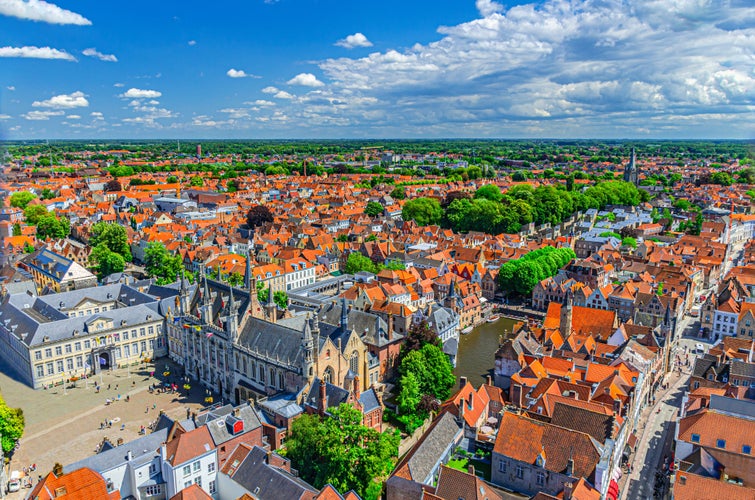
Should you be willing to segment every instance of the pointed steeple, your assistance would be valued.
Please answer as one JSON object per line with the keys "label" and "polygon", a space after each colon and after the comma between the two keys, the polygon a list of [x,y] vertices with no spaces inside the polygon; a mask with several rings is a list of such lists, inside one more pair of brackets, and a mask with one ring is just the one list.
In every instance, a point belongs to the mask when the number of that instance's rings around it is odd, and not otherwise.
{"label": "pointed steeple", "polygon": [[244,284],[244,288],[250,292],[254,291],[252,288],[253,282],[252,278],[251,265],[251,257],[252,253],[251,250],[252,246],[252,242],[248,240],[247,247],[246,263],[245,267]]}
{"label": "pointed steeple", "polygon": [[559,329],[562,336],[565,340],[572,332],[573,314],[573,293],[571,288],[567,289],[565,304],[561,308],[560,321],[560,325]]}
{"label": "pointed steeple", "polygon": [[671,327],[671,318],[670,303],[670,299],[667,303],[664,315],[663,323],[664,327],[669,328]]}
{"label": "pointed steeple", "polygon": [[345,297],[342,297],[341,302],[341,327],[345,332],[348,328],[348,313],[346,301]]}

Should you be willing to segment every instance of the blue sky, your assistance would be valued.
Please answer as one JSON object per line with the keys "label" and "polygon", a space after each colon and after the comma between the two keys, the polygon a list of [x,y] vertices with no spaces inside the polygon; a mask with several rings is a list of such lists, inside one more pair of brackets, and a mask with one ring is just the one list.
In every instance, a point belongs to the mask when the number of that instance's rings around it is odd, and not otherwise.
{"label": "blue sky", "polygon": [[11,139],[36,138],[427,138],[439,137],[658,138],[753,138],[755,134],[755,12],[749,0],[550,0],[538,3],[497,2],[490,0],[245,0],[208,2],[159,0],[118,2],[98,0],[0,0],[0,137]]}

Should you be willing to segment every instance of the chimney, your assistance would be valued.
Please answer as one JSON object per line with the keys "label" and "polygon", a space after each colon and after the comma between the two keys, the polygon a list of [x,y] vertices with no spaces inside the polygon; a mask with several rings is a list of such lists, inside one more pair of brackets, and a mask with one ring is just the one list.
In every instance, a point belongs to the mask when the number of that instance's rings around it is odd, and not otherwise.
{"label": "chimney", "polygon": [[128,449],[126,457],[127,461],[131,461],[133,458],[132,451]]}
{"label": "chimney", "polygon": [[320,383],[319,392],[320,390],[319,413],[324,417],[327,407],[327,397],[326,384],[323,378],[322,380],[321,378]]}
{"label": "chimney", "polygon": [[58,477],[62,476],[63,472],[63,466],[59,463],[56,462],[53,467],[52,471],[55,476]]}
{"label": "chimney", "polygon": [[489,375],[487,375],[486,378],[486,384],[492,386],[492,377]]}
{"label": "chimney", "polygon": [[685,485],[686,483],[686,476],[684,475],[679,475],[678,477],[678,481],[681,485]]}
{"label": "chimney", "polygon": [[462,398],[459,403],[459,419],[461,422],[462,426],[463,426],[465,422],[464,418],[465,408],[465,402],[463,398]]}
{"label": "chimney", "polygon": [[467,377],[463,376],[462,375],[459,379],[459,388],[461,389],[465,387],[467,383],[468,380]]}
{"label": "chimney", "polygon": [[727,480],[728,476],[725,472],[726,469],[724,465],[721,465],[720,468],[720,476],[719,478],[722,482]]}
{"label": "chimney", "polygon": [[392,340],[392,335],[394,327],[394,324],[393,315],[389,313],[388,318],[388,338]]}
{"label": "chimney", "polygon": [[571,458],[567,460],[566,475],[572,477],[573,476],[574,462],[575,461]]}
{"label": "chimney", "polygon": [[468,465],[468,472],[469,474],[474,476],[475,474],[475,467],[472,465]]}
{"label": "chimney", "polygon": [[564,500],[571,500],[572,498],[573,483],[569,482],[568,482],[564,484],[563,499]]}

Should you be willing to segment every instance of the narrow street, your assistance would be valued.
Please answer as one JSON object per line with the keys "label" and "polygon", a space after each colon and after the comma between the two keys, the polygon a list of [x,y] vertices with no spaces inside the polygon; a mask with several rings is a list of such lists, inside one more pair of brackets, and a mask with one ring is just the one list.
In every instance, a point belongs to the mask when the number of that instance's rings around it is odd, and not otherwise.
{"label": "narrow street", "polygon": [[[648,499],[654,498],[655,473],[663,468],[665,456],[671,459],[676,421],[692,365],[688,367],[683,367],[681,375],[674,371],[667,376],[668,389],[657,392],[655,405],[642,409],[638,426],[638,442],[635,454],[631,459],[634,468],[623,481],[621,500]],[[679,341],[676,349],[671,358],[673,361],[678,353],[683,360],[685,349],[689,354],[698,342],[707,345],[703,340],[690,335],[699,328],[699,323],[685,316],[678,325],[683,336]]]}

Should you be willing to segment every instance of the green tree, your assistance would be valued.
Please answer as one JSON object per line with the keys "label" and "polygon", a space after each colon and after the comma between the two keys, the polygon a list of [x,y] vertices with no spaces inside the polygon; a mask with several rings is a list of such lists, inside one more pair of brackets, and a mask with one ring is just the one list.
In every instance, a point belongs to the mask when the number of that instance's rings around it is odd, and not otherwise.
{"label": "green tree", "polygon": [[228,283],[233,286],[240,286],[244,281],[244,277],[238,272],[232,272],[228,278]]}
{"label": "green tree", "polygon": [[205,184],[201,176],[192,176],[189,183],[191,187],[201,187]]}
{"label": "green tree", "polygon": [[401,389],[397,398],[398,409],[401,414],[410,413],[414,413],[418,408],[422,395],[420,392],[420,385],[414,373],[409,371],[407,374],[401,377],[400,382]]}
{"label": "green tree", "polygon": [[406,202],[402,210],[402,216],[405,221],[413,220],[420,226],[439,224],[443,215],[443,211],[438,201],[430,198],[417,198]]}
{"label": "green tree", "polygon": [[674,207],[681,210],[687,210],[691,207],[691,203],[686,199],[677,199],[673,204]]}
{"label": "green tree", "polygon": [[519,170],[512,174],[512,181],[517,182],[522,182],[527,180],[528,176],[526,172],[521,170]]}
{"label": "green tree", "polygon": [[40,198],[44,200],[48,200],[53,198],[57,196],[56,195],[55,191],[48,189],[50,188],[45,188],[41,191],[40,196]]}
{"label": "green tree", "polygon": [[[284,310],[288,308],[288,294],[284,291],[275,291],[273,294],[273,301],[279,308]],[[267,302],[269,294],[269,288],[264,288],[264,284],[263,287],[258,289],[257,294],[259,302],[263,304]],[[262,284],[262,282],[258,282],[258,286]]]}
{"label": "green tree", "polygon": [[53,213],[37,219],[37,238],[42,239],[51,238],[58,239],[67,237],[70,233],[70,221],[64,217],[57,218]]}
{"label": "green tree", "polygon": [[391,198],[398,200],[404,200],[406,197],[406,193],[404,187],[400,186],[397,186],[392,190],[390,194]]}
{"label": "green tree", "polygon": [[126,261],[131,261],[132,257],[128,240],[127,232],[125,227],[115,223],[98,222],[91,227],[90,245],[94,247],[103,244],[112,252],[119,254]]}
{"label": "green tree", "polygon": [[384,210],[383,205],[377,202],[371,201],[367,203],[365,210],[365,214],[371,217],[376,217],[382,214]]}
{"label": "green tree", "polygon": [[46,217],[50,215],[50,213],[45,206],[41,205],[28,205],[24,210],[24,216],[27,223],[34,225],[36,225],[41,218]]}
{"label": "green tree", "polygon": [[21,191],[11,194],[10,199],[10,203],[11,207],[15,207],[25,209],[30,202],[35,199],[35,195],[30,192],[26,191]]}
{"label": "green tree", "polygon": [[174,175],[171,175],[166,178],[166,183],[170,184],[174,184],[178,182],[178,178]]}
{"label": "green tree", "polygon": [[22,234],[22,230],[20,225],[21,224],[17,222],[13,224],[12,229],[12,236],[19,236]]}
{"label": "green tree", "polygon": [[349,404],[343,404],[338,407],[330,410],[330,417],[321,418],[317,415],[302,415],[293,422],[290,435],[286,443],[286,455],[300,472],[300,477],[319,489],[329,483],[340,491],[354,490],[364,498],[369,498],[366,493],[373,495],[381,489],[371,485],[383,482],[395,465],[398,451],[399,435],[395,432],[381,433],[362,424],[362,413]]}
{"label": "green tree", "polygon": [[347,274],[354,274],[358,272],[365,271],[373,273],[378,273],[375,264],[369,258],[358,252],[351,252],[348,257],[346,263],[344,270]]}
{"label": "green tree", "polygon": [[101,243],[93,249],[90,255],[90,261],[96,270],[99,278],[101,279],[113,273],[123,272],[125,265],[125,259],[119,254],[111,251],[105,243]]}
{"label": "green tree", "polygon": [[635,238],[631,237],[626,237],[622,239],[622,245],[627,247],[636,248],[637,246],[637,241]]}
{"label": "green tree", "polygon": [[0,434],[2,437],[2,449],[6,456],[10,454],[14,449],[17,442],[22,436],[24,431],[25,421],[22,408],[11,408],[5,403],[4,399],[0,396]]}
{"label": "green tree", "polygon": [[479,188],[475,193],[473,198],[481,198],[496,202],[499,202],[502,198],[502,194],[499,187],[494,184],[488,184]]}
{"label": "green tree", "polygon": [[146,270],[149,276],[157,279],[157,284],[166,284],[175,282],[180,274],[182,267],[182,261],[180,255],[170,255],[164,245],[160,242],[155,241],[148,244],[145,250],[144,261]]}

